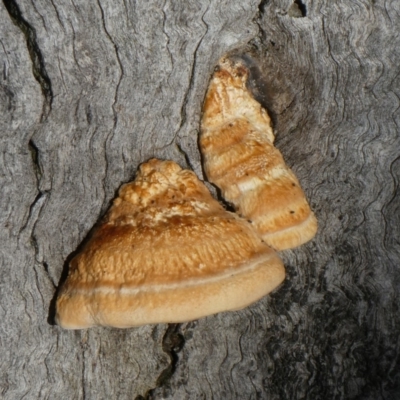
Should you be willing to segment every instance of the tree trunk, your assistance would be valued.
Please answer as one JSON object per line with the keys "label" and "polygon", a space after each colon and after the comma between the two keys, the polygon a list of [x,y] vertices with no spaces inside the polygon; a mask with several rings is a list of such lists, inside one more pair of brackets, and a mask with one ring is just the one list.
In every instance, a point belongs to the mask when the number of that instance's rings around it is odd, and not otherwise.
{"label": "tree trunk", "polygon": [[[158,399],[400,399],[400,327],[399,304],[400,278],[400,136],[400,4],[395,0],[294,1],[290,0],[251,1],[233,0],[167,1],[55,0],[5,0],[0,4],[1,58],[0,99],[1,117],[1,217],[0,393],[3,399],[131,399],[144,397]],[[78,246],[109,205],[120,185],[132,179],[139,164],[153,157],[174,160],[203,178],[198,142],[201,107],[211,73],[219,58],[233,49],[251,52],[259,61],[267,86],[264,92],[276,121],[276,144],[299,179],[320,223],[316,239],[297,249],[280,253],[287,269],[286,281],[276,292],[242,311],[220,314],[184,324],[148,326],[125,330],[101,328],[67,332],[52,323],[56,288]]]}

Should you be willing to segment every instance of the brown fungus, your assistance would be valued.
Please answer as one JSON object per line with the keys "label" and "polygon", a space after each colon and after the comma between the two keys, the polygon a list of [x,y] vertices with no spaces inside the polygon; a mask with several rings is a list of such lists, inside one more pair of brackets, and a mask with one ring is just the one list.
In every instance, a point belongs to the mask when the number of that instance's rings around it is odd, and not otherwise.
{"label": "brown fungus", "polygon": [[199,181],[193,172],[181,169],[175,162],[154,159],[142,165],[134,181],[123,186],[105,217],[81,251],[70,263],[68,278],[61,288],[56,305],[56,322],[65,329],[80,329],[97,325],[124,328],[153,323],[174,323],[192,320],[218,312],[243,308],[275,289],[283,281],[285,274],[283,264],[275,252],[262,242],[248,223],[232,213],[225,211],[219,203],[213,199],[205,185]]}
{"label": "brown fungus", "polygon": [[317,221],[308,204],[297,178],[287,166],[279,150],[274,147],[274,135],[271,125],[271,120],[267,112],[252,96],[246,86],[249,74],[241,61],[223,58],[213,75],[205,98],[201,128],[200,145],[203,157],[205,171],[209,180],[220,188],[225,199],[234,205],[236,212],[253,221],[253,225],[268,245],[278,250],[296,247],[312,239],[317,231]]}

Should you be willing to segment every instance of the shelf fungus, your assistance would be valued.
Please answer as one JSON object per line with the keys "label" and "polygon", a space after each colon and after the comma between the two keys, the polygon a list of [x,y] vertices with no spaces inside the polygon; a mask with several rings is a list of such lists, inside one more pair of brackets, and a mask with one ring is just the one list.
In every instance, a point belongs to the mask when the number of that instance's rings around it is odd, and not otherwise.
{"label": "shelf fungus", "polygon": [[296,247],[312,239],[317,231],[317,221],[309,206],[297,179],[291,170],[287,167],[281,154],[273,145],[274,135],[268,113],[252,96],[246,85],[250,73],[244,61],[222,58],[210,82],[204,105],[201,127],[200,145],[204,162],[204,169],[209,180],[221,189],[223,197],[233,205],[238,214],[250,220],[265,242],[276,250],[281,250]]}
{"label": "shelf fungus", "polygon": [[153,323],[183,322],[223,311],[241,309],[275,289],[284,279],[285,273],[283,265],[277,254],[263,242],[247,221],[223,209],[192,171],[182,169],[174,162],[153,159],[141,166],[135,180],[123,186],[113,204],[80,253],[74,257],[70,263],[68,276],[60,291],[56,305],[56,322],[65,329],[80,329],[97,325],[124,328]]}

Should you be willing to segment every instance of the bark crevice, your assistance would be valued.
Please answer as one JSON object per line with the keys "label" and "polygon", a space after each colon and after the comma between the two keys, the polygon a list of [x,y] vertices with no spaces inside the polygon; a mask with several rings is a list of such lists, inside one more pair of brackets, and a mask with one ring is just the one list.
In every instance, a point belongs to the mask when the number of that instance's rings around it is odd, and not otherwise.
{"label": "bark crevice", "polygon": [[40,85],[44,99],[41,117],[41,122],[43,122],[48,116],[51,111],[53,98],[52,86],[51,81],[46,70],[44,58],[37,39],[36,30],[24,19],[17,3],[15,0],[2,0],[13,22],[21,31],[25,37],[28,50],[32,64],[33,75]]}
{"label": "bark crevice", "polygon": [[123,64],[120,57],[118,49],[118,45],[112,37],[106,25],[105,13],[100,1],[101,0],[97,0],[98,5],[100,9],[103,27],[103,30],[113,46],[116,58],[120,71],[119,79],[116,85],[113,104],[112,103],[112,108],[114,116],[114,131],[116,127],[118,120],[118,114],[116,109],[116,105],[118,101],[118,94],[120,85],[124,76],[124,69]]}
{"label": "bark crevice", "polygon": [[170,359],[170,363],[161,373],[157,379],[155,388],[149,390],[144,397],[140,396],[137,397],[136,400],[143,400],[141,399],[149,400],[153,399],[154,393],[156,390],[168,386],[169,381],[173,375],[177,368],[179,359],[178,354],[183,348],[185,343],[184,337],[180,331],[182,324],[168,324],[168,327],[163,337],[162,341],[162,345],[163,351],[167,354]]}

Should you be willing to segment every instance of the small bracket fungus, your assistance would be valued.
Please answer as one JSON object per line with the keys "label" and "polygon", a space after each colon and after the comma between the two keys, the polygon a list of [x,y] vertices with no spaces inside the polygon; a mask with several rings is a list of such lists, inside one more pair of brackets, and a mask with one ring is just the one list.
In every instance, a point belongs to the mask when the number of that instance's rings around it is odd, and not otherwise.
{"label": "small bracket fungus", "polygon": [[183,170],[174,162],[154,159],[141,165],[135,181],[122,186],[112,206],[83,249],[70,263],[68,277],[61,289],[56,304],[56,322],[65,329],[80,329],[98,325],[125,328],[152,323],[167,323],[188,321],[222,311],[241,309],[275,289],[283,280],[286,272],[278,255],[263,242],[248,222],[223,209],[192,171]]}
{"label": "small bracket fungus", "polygon": [[252,96],[246,86],[249,72],[243,62],[222,58],[210,82],[204,105],[201,127],[200,145],[204,161],[205,172],[209,180],[220,188],[225,199],[232,203],[239,214],[253,222],[253,226],[260,234],[267,244],[277,250],[281,250],[298,246],[313,238],[317,230],[317,221],[309,206],[298,181],[292,171],[287,167],[279,150],[274,147],[274,135],[268,113]]}

